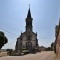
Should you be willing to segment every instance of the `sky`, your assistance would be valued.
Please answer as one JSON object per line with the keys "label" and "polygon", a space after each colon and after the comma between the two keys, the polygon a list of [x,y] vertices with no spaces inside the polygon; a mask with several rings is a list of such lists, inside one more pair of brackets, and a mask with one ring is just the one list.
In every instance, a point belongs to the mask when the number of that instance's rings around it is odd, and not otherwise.
{"label": "sky", "polygon": [[25,20],[26,19],[29,7],[29,3],[30,4],[31,16],[32,14],[33,22],[33,30],[36,34],[37,31],[38,39],[39,46],[49,47],[51,44],[51,43],[55,41],[55,26],[58,24],[60,15],[60,0],[0,0],[0,31],[2,31],[6,34],[5,35],[8,39],[8,43],[3,46],[2,49],[9,49],[7,48],[15,49],[16,42],[18,37],[21,35],[21,31],[24,32],[25,30],[26,23]]}

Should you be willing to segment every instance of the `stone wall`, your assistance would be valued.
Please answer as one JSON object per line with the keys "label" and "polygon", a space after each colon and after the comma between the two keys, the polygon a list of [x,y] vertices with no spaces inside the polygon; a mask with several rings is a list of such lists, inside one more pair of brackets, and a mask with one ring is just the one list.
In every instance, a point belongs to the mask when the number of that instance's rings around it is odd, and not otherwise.
{"label": "stone wall", "polygon": [[0,52],[0,57],[5,56],[7,56],[7,52]]}
{"label": "stone wall", "polygon": [[56,52],[57,60],[60,60],[60,34],[59,34],[57,39],[56,48]]}
{"label": "stone wall", "polygon": [[56,26],[55,31],[55,38],[56,36],[55,43],[55,48],[56,52],[57,60],[60,60],[60,17],[59,19],[59,25]]}

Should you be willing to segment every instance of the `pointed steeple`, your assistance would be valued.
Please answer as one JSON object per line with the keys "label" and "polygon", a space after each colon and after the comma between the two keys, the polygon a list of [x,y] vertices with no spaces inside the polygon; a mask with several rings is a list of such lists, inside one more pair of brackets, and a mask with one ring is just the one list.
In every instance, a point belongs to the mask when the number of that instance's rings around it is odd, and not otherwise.
{"label": "pointed steeple", "polygon": [[27,13],[27,18],[31,18],[31,15],[30,8],[29,6],[28,15]]}
{"label": "pointed steeple", "polygon": [[32,32],[32,26],[33,28],[32,23],[33,18],[31,16],[30,5],[29,8],[26,20],[26,31],[31,30]]}

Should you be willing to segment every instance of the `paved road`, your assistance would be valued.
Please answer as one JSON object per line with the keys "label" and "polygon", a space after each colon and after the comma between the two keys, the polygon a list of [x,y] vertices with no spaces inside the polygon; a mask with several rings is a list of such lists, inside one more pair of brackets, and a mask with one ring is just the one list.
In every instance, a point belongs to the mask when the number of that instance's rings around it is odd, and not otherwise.
{"label": "paved road", "polygon": [[43,52],[42,52],[34,54],[30,54],[22,56],[10,56],[0,57],[0,60],[55,60],[55,58],[56,60],[55,55],[53,51],[45,51]]}

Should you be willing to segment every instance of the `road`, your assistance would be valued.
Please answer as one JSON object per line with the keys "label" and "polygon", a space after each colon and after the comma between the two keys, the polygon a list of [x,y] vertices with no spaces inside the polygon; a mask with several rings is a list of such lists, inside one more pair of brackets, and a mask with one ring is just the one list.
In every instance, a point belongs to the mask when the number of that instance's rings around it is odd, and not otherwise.
{"label": "road", "polygon": [[0,60],[56,60],[56,59],[55,55],[53,51],[46,51],[42,52],[34,54],[29,54],[22,56],[10,56],[0,57]]}

